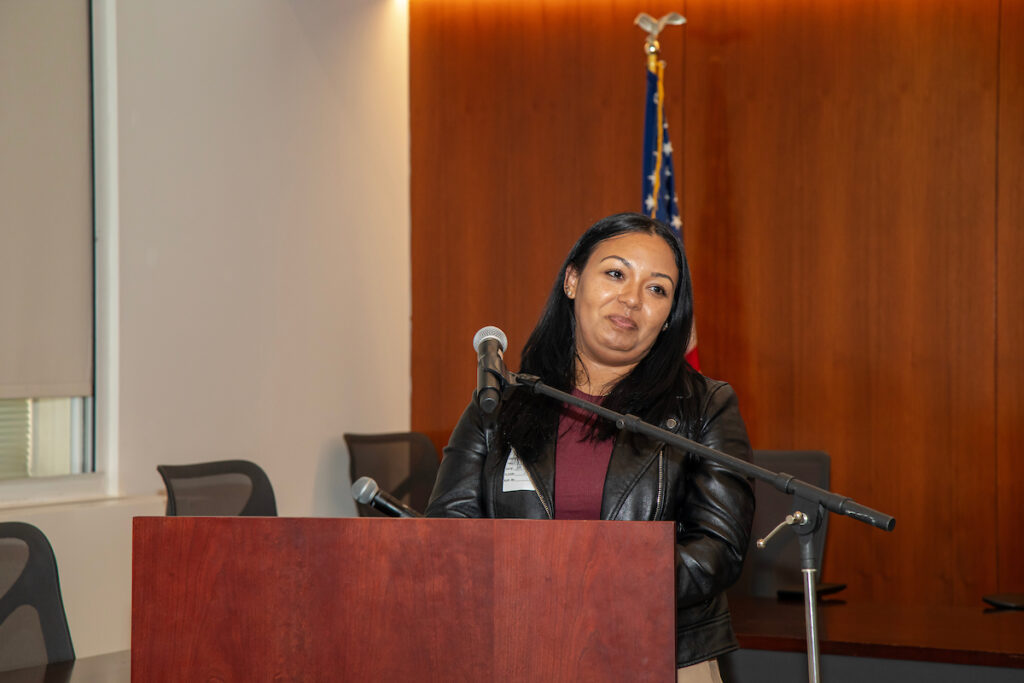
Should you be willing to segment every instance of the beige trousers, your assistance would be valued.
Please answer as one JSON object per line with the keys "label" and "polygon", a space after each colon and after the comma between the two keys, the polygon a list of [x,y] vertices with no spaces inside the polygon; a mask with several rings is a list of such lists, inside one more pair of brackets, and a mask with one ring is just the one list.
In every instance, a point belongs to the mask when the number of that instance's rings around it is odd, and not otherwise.
{"label": "beige trousers", "polygon": [[716,659],[712,659],[701,663],[681,668],[677,670],[677,683],[723,683],[720,673],[718,664]]}

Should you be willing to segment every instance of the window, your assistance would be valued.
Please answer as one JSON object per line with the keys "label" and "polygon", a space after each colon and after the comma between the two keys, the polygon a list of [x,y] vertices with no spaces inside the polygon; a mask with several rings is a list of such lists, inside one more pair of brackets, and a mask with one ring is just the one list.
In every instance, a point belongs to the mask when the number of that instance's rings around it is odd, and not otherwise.
{"label": "window", "polygon": [[84,398],[0,399],[0,479],[69,475],[93,471],[92,397]]}
{"label": "window", "polygon": [[0,381],[0,479],[64,475],[93,471],[94,282],[92,69],[89,1],[45,2],[14,0],[0,3],[0,163]]}

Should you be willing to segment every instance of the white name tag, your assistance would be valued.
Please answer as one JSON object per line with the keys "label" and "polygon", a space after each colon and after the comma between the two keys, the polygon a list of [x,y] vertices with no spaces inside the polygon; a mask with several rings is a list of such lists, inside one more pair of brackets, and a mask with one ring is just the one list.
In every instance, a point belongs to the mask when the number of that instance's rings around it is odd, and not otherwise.
{"label": "white name tag", "polygon": [[503,475],[503,483],[502,492],[519,491],[534,491],[536,490],[522,463],[518,457],[514,449],[510,449]]}

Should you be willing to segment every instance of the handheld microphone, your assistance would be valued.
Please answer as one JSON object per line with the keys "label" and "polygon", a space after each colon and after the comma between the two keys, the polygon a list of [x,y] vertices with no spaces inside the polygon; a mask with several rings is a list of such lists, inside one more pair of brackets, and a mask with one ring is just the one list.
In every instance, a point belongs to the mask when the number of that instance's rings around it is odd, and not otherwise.
{"label": "handheld microphone", "polygon": [[356,501],[362,504],[371,506],[388,516],[393,517],[418,518],[423,516],[386,492],[382,490],[374,479],[365,476],[360,478],[352,485],[352,494]]}
{"label": "handheld microphone", "polygon": [[473,339],[473,346],[478,355],[477,389],[475,399],[481,410],[488,415],[493,414],[501,402],[502,382],[506,372],[502,354],[507,345],[507,337],[498,327],[486,326],[477,331]]}

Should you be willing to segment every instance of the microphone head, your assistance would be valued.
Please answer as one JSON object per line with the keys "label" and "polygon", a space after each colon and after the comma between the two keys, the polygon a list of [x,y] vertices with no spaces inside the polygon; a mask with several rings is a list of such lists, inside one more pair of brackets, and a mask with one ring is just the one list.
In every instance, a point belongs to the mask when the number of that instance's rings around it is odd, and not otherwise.
{"label": "microphone head", "polygon": [[507,337],[499,328],[492,326],[486,326],[477,331],[473,339],[473,348],[478,354],[480,351],[480,346],[486,339],[493,339],[497,341],[502,352],[507,349]]}
{"label": "microphone head", "polygon": [[359,478],[352,486],[352,494],[356,501],[364,505],[369,504],[372,499],[376,496],[380,489],[375,480],[369,477],[364,476]]}

